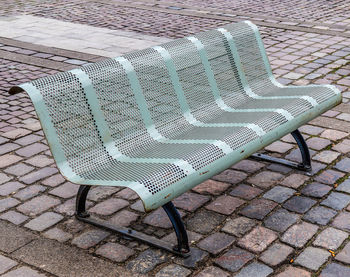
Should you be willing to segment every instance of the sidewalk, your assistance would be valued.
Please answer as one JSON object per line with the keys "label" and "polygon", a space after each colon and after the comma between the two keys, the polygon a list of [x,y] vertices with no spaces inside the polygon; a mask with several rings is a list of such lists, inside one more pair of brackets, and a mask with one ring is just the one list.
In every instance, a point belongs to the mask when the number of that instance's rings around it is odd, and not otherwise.
{"label": "sidewalk", "polygon": [[[294,1],[297,12],[288,14],[283,1],[271,7],[264,6],[262,0],[241,9],[242,1],[220,1],[210,7],[197,0],[182,1],[182,5],[163,1],[142,0],[138,2],[120,1],[71,1],[68,6],[59,1],[46,4],[34,0],[22,5],[0,5],[0,234],[0,275],[8,277],[77,276],[200,276],[280,276],[350,276],[350,184],[348,180],[350,165],[350,107],[348,103],[350,98],[350,18],[347,1],[339,1],[332,8],[310,1],[310,7],[305,7],[306,1]],[[183,214],[193,248],[192,258],[184,260],[164,252],[76,221],[73,215],[77,186],[64,180],[57,170],[29,98],[23,93],[10,97],[6,90],[14,85],[85,64],[162,43],[178,37],[235,21],[253,19],[260,27],[274,73],[283,84],[335,84],[343,92],[344,102],[301,128],[313,155],[313,172],[311,176],[282,166],[250,160],[243,161],[178,198],[174,203]],[[164,240],[174,241],[175,237],[165,214],[160,209],[145,215],[137,195],[128,189],[96,187],[89,194],[90,211],[96,216],[131,227]],[[265,148],[270,154],[296,161],[300,159],[297,147],[291,136],[287,136]]]}

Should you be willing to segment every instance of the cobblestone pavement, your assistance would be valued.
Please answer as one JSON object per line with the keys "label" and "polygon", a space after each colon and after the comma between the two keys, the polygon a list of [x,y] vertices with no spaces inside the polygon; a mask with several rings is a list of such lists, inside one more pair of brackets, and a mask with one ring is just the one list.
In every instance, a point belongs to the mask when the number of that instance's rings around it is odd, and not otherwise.
{"label": "cobblestone pavement", "polygon": [[[29,98],[24,94],[9,96],[6,91],[13,85],[102,59],[96,55],[49,47],[21,41],[19,37],[0,37],[0,233],[0,275],[5,276],[134,276],[141,275],[158,276],[280,276],[350,276],[350,183],[348,179],[350,166],[350,92],[350,39],[346,31],[350,28],[347,1],[303,1],[287,1],[270,1],[264,5],[257,1],[245,1],[246,5],[241,10],[242,1],[212,1],[208,3],[191,0],[181,2],[185,5],[191,5],[202,17],[185,14],[189,10],[163,1],[137,3],[109,1],[70,1],[69,6],[61,1],[1,1],[0,7],[3,23],[10,14],[29,14],[104,28],[134,31],[144,34],[174,38],[240,19],[241,13],[254,14],[259,17],[266,47],[274,73],[283,84],[333,83],[343,92],[344,102],[301,128],[313,155],[313,173],[309,175],[282,166],[246,159],[173,201],[184,216],[193,249],[191,259],[180,259],[172,255],[76,221],[73,215],[75,195],[78,187],[64,180],[57,170]],[[141,203],[131,190],[119,188],[94,188],[89,195],[90,212],[98,217],[125,225],[168,241],[174,241],[174,235],[165,214],[159,209],[149,214],[143,213]],[[295,161],[301,159],[292,137],[287,136],[265,148],[270,154]],[[231,8],[232,15],[237,11],[237,17],[206,12],[203,7],[218,9]],[[299,21],[316,22],[317,25],[303,26]],[[327,26],[336,22],[338,30]],[[278,17],[286,17],[283,24]],[[28,35],[31,27],[28,22]]]}

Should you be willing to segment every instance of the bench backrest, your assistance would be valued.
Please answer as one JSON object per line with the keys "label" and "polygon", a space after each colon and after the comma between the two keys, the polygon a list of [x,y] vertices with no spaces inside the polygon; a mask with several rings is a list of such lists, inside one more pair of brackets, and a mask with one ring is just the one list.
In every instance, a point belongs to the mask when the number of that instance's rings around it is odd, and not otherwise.
{"label": "bench backrest", "polygon": [[[264,61],[255,34],[254,25],[243,22],[224,26],[216,30],[204,32],[194,36],[176,40],[159,46],[128,54],[124,56],[85,66],[79,69],[40,79],[29,84],[37,90],[36,99],[31,95],[33,102],[41,101],[48,113],[47,121],[42,121],[44,130],[53,134],[47,137],[56,161],[67,162],[74,172],[81,174],[112,162],[111,153],[105,146],[107,141],[115,144],[113,155],[132,155],[140,148],[154,143],[156,137],[163,136],[171,138],[173,133],[185,132],[193,126],[191,122],[194,116],[198,120],[214,116],[218,109],[214,106],[222,104],[223,100],[234,108],[250,99],[243,88],[248,81],[251,86],[269,85],[265,82],[269,77],[269,68]],[[55,132],[59,139],[50,141]]]}

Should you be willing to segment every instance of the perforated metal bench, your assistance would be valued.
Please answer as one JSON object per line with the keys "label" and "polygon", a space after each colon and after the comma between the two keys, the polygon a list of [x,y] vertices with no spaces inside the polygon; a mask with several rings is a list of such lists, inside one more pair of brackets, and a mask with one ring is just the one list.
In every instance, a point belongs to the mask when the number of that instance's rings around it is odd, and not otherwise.
{"label": "perforated metal bench", "polygon": [[[310,156],[306,143],[297,128],[341,102],[341,94],[335,87],[328,85],[284,86],[277,82],[273,76],[257,27],[250,22],[245,21],[170,42],[165,44],[82,67],[71,71],[43,78],[11,88],[10,93],[26,91],[32,100],[59,170],[66,179],[81,186],[78,192],[76,214],[78,219],[118,232],[183,256],[189,255],[189,247],[186,231],[179,215],[171,200],[239,161],[250,156],[274,161],[304,170],[311,170]],[[163,206],[173,225],[179,242],[174,248],[159,240],[127,228],[118,227],[90,218],[84,207],[89,188],[96,185],[129,187],[139,195],[147,212]],[[260,154],[252,154],[289,133],[292,133],[302,153],[302,163],[298,164]]]}

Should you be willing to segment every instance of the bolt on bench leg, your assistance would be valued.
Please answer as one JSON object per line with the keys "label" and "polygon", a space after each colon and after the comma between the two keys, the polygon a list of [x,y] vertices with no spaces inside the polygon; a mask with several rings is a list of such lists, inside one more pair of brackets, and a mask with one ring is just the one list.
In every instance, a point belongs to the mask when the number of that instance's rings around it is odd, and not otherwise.
{"label": "bolt on bench leg", "polygon": [[277,158],[264,154],[256,153],[251,155],[251,157],[256,159],[268,161],[277,163],[292,167],[297,169],[309,172],[312,170],[311,163],[311,159],[308,147],[304,139],[299,131],[300,130],[296,130],[291,133],[296,142],[300,150],[302,158],[302,162],[300,163],[289,161],[285,159]]}
{"label": "bolt on bench leg", "polygon": [[188,242],[187,232],[186,231],[180,215],[174,205],[170,202],[162,206],[167,214],[174,228],[177,237],[178,243],[175,247],[163,241],[153,237],[131,229],[120,226],[116,226],[109,223],[105,221],[95,219],[90,217],[89,213],[86,212],[86,201],[88,193],[91,187],[86,185],[81,185],[78,190],[76,202],[76,218],[79,220],[110,231],[118,233],[126,237],[132,238],[155,247],[166,250],[179,256],[186,257],[190,255],[190,250]]}

